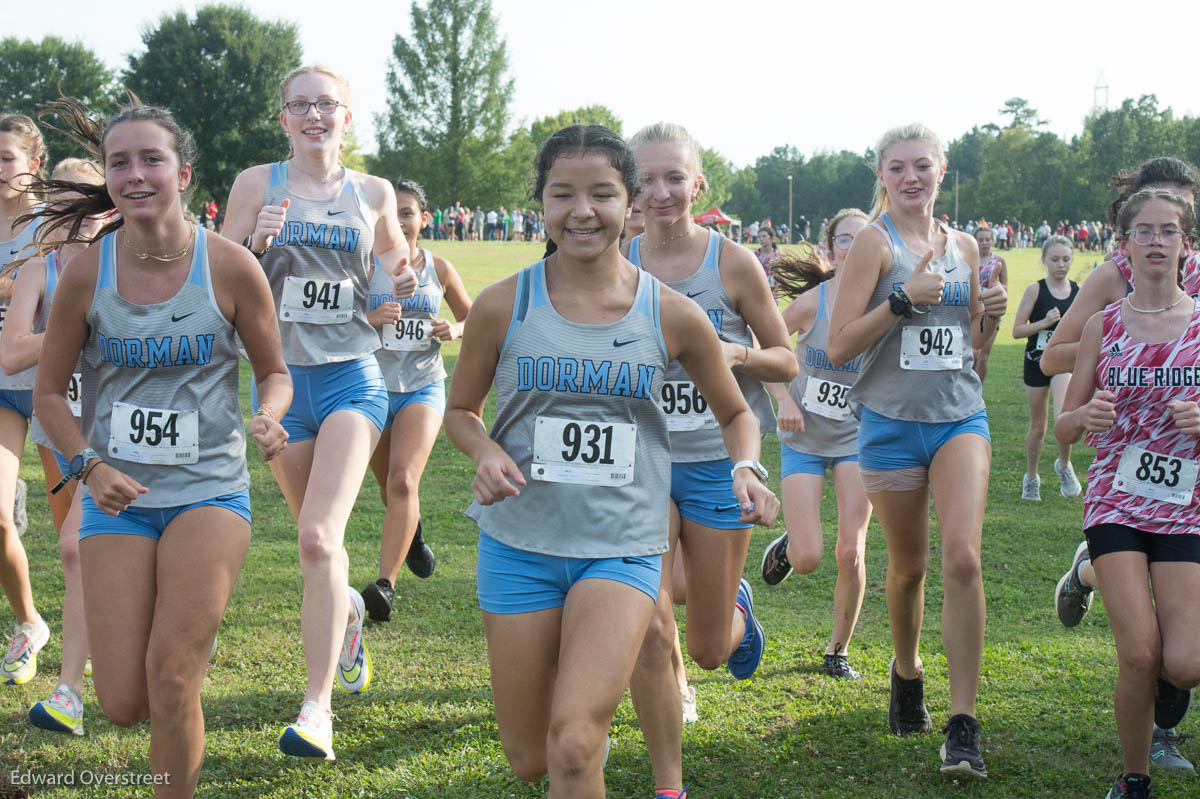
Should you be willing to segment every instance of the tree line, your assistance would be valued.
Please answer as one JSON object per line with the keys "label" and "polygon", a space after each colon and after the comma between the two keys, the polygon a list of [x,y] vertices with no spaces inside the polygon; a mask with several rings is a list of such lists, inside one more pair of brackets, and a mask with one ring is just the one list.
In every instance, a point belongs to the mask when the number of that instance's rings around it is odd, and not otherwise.
{"label": "tree line", "polygon": [[[277,123],[279,81],[303,61],[295,23],[260,19],[242,7],[217,4],[200,7],[192,18],[182,11],[164,15],[142,32],[143,51],[129,56],[124,69],[111,71],[83,44],[48,36],[40,41],[0,38],[0,93],[6,110],[36,115],[38,105],[64,93],[82,100],[100,114],[110,113],[132,92],[144,102],[168,106],[201,143],[196,200],[225,199],[236,174],[248,164],[267,162],[286,155],[284,137]],[[487,207],[527,205],[537,145],[568,123],[603,124],[622,134],[622,121],[611,109],[594,104],[514,125],[509,108],[516,80],[510,75],[507,48],[489,0],[413,0],[409,33],[396,33],[387,63],[388,108],[376,117],[376,154],[364,154],[351,136],[342,157],[347,166],[391,177],[402,176],[422,182],[433,205],[464,204]],[[980,124],[946,143],[949,168],[935,212],[956,219],[1019,219],[1023,221],[1101,219],[1112,195],[1108,182],[1114,171],[1164,153],[1200,163],[1200,117],[1177,116],[1149,94],[1088,114],[1081,133],[1067,140],[1045,130],[1035,110],[1023,98],[1010,98],[999,112],[1002,124]],[[726,213],[739,218],[787,220],[790,176],[793,214],[818,222],[844,207],[868,204],[874,180],[875,153],[844,150],[806,155],[785,144],[740,169],[720,154],[717,143],[701,142],[703,167],[710,188],[696,203],[697,213],[719,204]],[[80,147],[55,130],[45,130],[52,161],[80,153]]]}

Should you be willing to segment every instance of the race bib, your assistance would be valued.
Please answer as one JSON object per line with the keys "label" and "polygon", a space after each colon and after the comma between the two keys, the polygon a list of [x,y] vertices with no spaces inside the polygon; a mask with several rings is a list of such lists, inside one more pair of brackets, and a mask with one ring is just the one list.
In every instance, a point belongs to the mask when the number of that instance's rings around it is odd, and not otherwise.
{"label": "race bib", "polygon": [[73,373],[70,379],[66,394],[68,402],[72,415],[76,417],[81,417],[81,384],[82,377],[80,373]]}
{"label": "race bib", "polygon": [[352,281],[348,278],[338,282],[319,279],[287,276],[284,285],[278,318],[284,321],[317,324],[338,324],[350,321],[353,315],[354,298]]}
{"label": "race bib", "polygon": [[839,421],[849,418],[850,414],[847,399],[850,387],[833,381],[810,375],[807,379],[805,390],[801,404],[804,409],[812,413],[831,419]]}
{"label": "race bib", "polygon": [[403,351],[419,351],[432,349],[438,345],[437,340],[433,338],[431,334],[433,321],[429,319],[408,319],[402,318],[393,324],[384,325],[382,331],[383,347],[388,350]]}
{"label": "race bib", "polygon": [[1045,350],[1053,333],[1053,329],[1048,329],[1039,331],[1036,337],[1034,350],[1041,352]]}
{"label": "race bib", "polygon": [[905,326],[901,332],[900,366],[904,370],[956,370],[962,368],[963,336],[959,326]]}
{"label": "race bib", "polygon": [[193,464],[198,462],[199,455],[198,436],[198,412],[194,410],[185,411],[147,408],[121,402],[114,402],[112,412],[108,453],[115,458],[144,464],[165,465]]}
{"label": "race bib", "polygon": [[1199,466],[1198,461],[1156,453],[1137,447],[1129,446],[1123,452],[1113,482],[1113,487],[1122,492],[1186,507],[1192,503]]}
{"label": "race bib", "polygon": [[628,485],[633,481],[636,438],[636,424],[589,421],[540,416],[535,420],[533,456],[530,476],[540,481],[610,486]]}
{"label": "race bib", "polygon": [[674,432],[717,428],[718,424],[707,403],[693,383],[685,381],[668,381],[663,384],[660,395],[659,406],[667,416],[667,430]]}

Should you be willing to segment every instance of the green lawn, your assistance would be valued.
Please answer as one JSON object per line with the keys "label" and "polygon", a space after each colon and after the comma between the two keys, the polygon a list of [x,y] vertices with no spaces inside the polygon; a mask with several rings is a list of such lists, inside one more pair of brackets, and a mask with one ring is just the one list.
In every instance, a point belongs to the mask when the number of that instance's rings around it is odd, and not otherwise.
{"label": "green lawn", "polygon": [[[1061,628],[1053,609],[1052,592],[1080,537],[1080,500],[1059,497],[1048,445],[1042,464],[1044,502],[1034,505],[1019,501],[1026,413],[1020,370],[1023,345],[1002,332],[992,358],[986,390],[995,448],[983,554],[989,616],[979,708],[989,779],[955,786],[936,771],[940,735],[900,739],[887,733],[887,666],[891,653],[883,590],[887,557],[881,534],[873,523],[867,543],[869,589],[851,655],[866,679],[854,685],[831,682],[817,668],[832,625],[834,505],[829,491],[823,505],[829,556],[817,572],[768,589],[757,575],[762,549],[782,528],[756,530],[746,564],[770,643],[756,678],[739,684],[725,672],[688,668],[698,690],[700,722],[684,729],[684,765],[694,799],[792,797],[1004,797],[1103,796],[1121,767],[1111,706],[1116,664],[1102,601],[1074,631]],[[221,632],[220,651],[204,691],[208,746],[199,797],[539,797],[546,784],[528,786],[513,779],[500,748],[491,706],[484,638],[474,592],[476,529],[464,515],[474,466],[442,438],[437,445],[423,484],[425,531],[438,556],[437,573],[425,582],[404,571],[397,587],[397,620],[366,632],[376,671],[370,692],[357,698],[334,693],[336,765],[313,767],[287,759],[275,750],[278,733],[295,716],[305,685],[299,626],[301,582],[292,520],[267,468],[253,455],[254,541]],[[46,775],[75,773],[77,786],[36,792],[47,797],[145,795],[132,788],[81,788],[83,773],[147,773],[149,725],[123,731],[108,724],[87,688],[87,737],[75,739],[34,730],[24,719],[29,705],[52,691],[58,666],[61,572],[36,457],[30,450],[22,473],[31,486],[29,548],[35,598],[55,634],[42,654],[40,675],[25,686],[0,689],[0,787],[14,771]],[[632,706],[625,700],[616,713],[607,779],[613,797],[651,797],[654,784]],[[432,248],[454,260],[471,294],[541,256],[540,244],[438,244]],[[354,586],[374,580],[382,509],[373,479],[366,480],[346,537]],[[946,670],[940,642],[941,583],[935,566],[928,583],[924,642],[928,706],[940,727],[949,715]],[[1023,287],[1041,275],[1035,250],[1008,253],[1012,288],[1007,327]],[[1196,797],[1196,780],[1154,773],[1158,799]],[[777,489],[778,443],[770,436],[763,452]],[[1078,256],[1075,278],[1081,280],[1096,257]],[[1090,455],[1081,449],[1074,460],[1082,477]],[[1200,759],[1200,747],[1188,742],[1183,753]],[[446,347],[451,367],[457,347]]]}

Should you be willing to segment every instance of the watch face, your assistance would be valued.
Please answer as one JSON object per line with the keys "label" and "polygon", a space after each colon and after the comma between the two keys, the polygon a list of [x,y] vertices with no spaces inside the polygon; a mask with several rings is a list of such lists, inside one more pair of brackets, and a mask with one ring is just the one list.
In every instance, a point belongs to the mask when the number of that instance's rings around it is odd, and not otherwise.
{"label": "watch face", "polygon": [[70,474],[73,476],[77,476],[82,474],[83,470],[86,465],[87,461],[83,453],[81,453],[73,457],[69,465]]}

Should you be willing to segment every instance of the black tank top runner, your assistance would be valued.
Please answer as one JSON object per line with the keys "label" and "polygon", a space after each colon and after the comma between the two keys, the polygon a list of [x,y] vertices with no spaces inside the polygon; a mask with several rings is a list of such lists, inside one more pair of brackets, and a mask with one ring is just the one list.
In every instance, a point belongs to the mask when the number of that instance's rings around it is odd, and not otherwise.
{"label": "black tank top runner", "polygon": [[[1058,308],[1062,316],[1066,315],[1078,292],[1079,286],[1073,281],[1068,281],[1070,286],[1070,295],[1064,299],[1058,299],[1052,295],[1045,279],[1040,279],[1038,283],[1038,294],[1029,318],[1029,322],[1037,322],[1044,319],[1052,308]],[[1032,361],[1039,361],[1049,339],[1057,325],[1041,331],[1036,334],[1027,338],[1026,351],[1026,358]]]}

